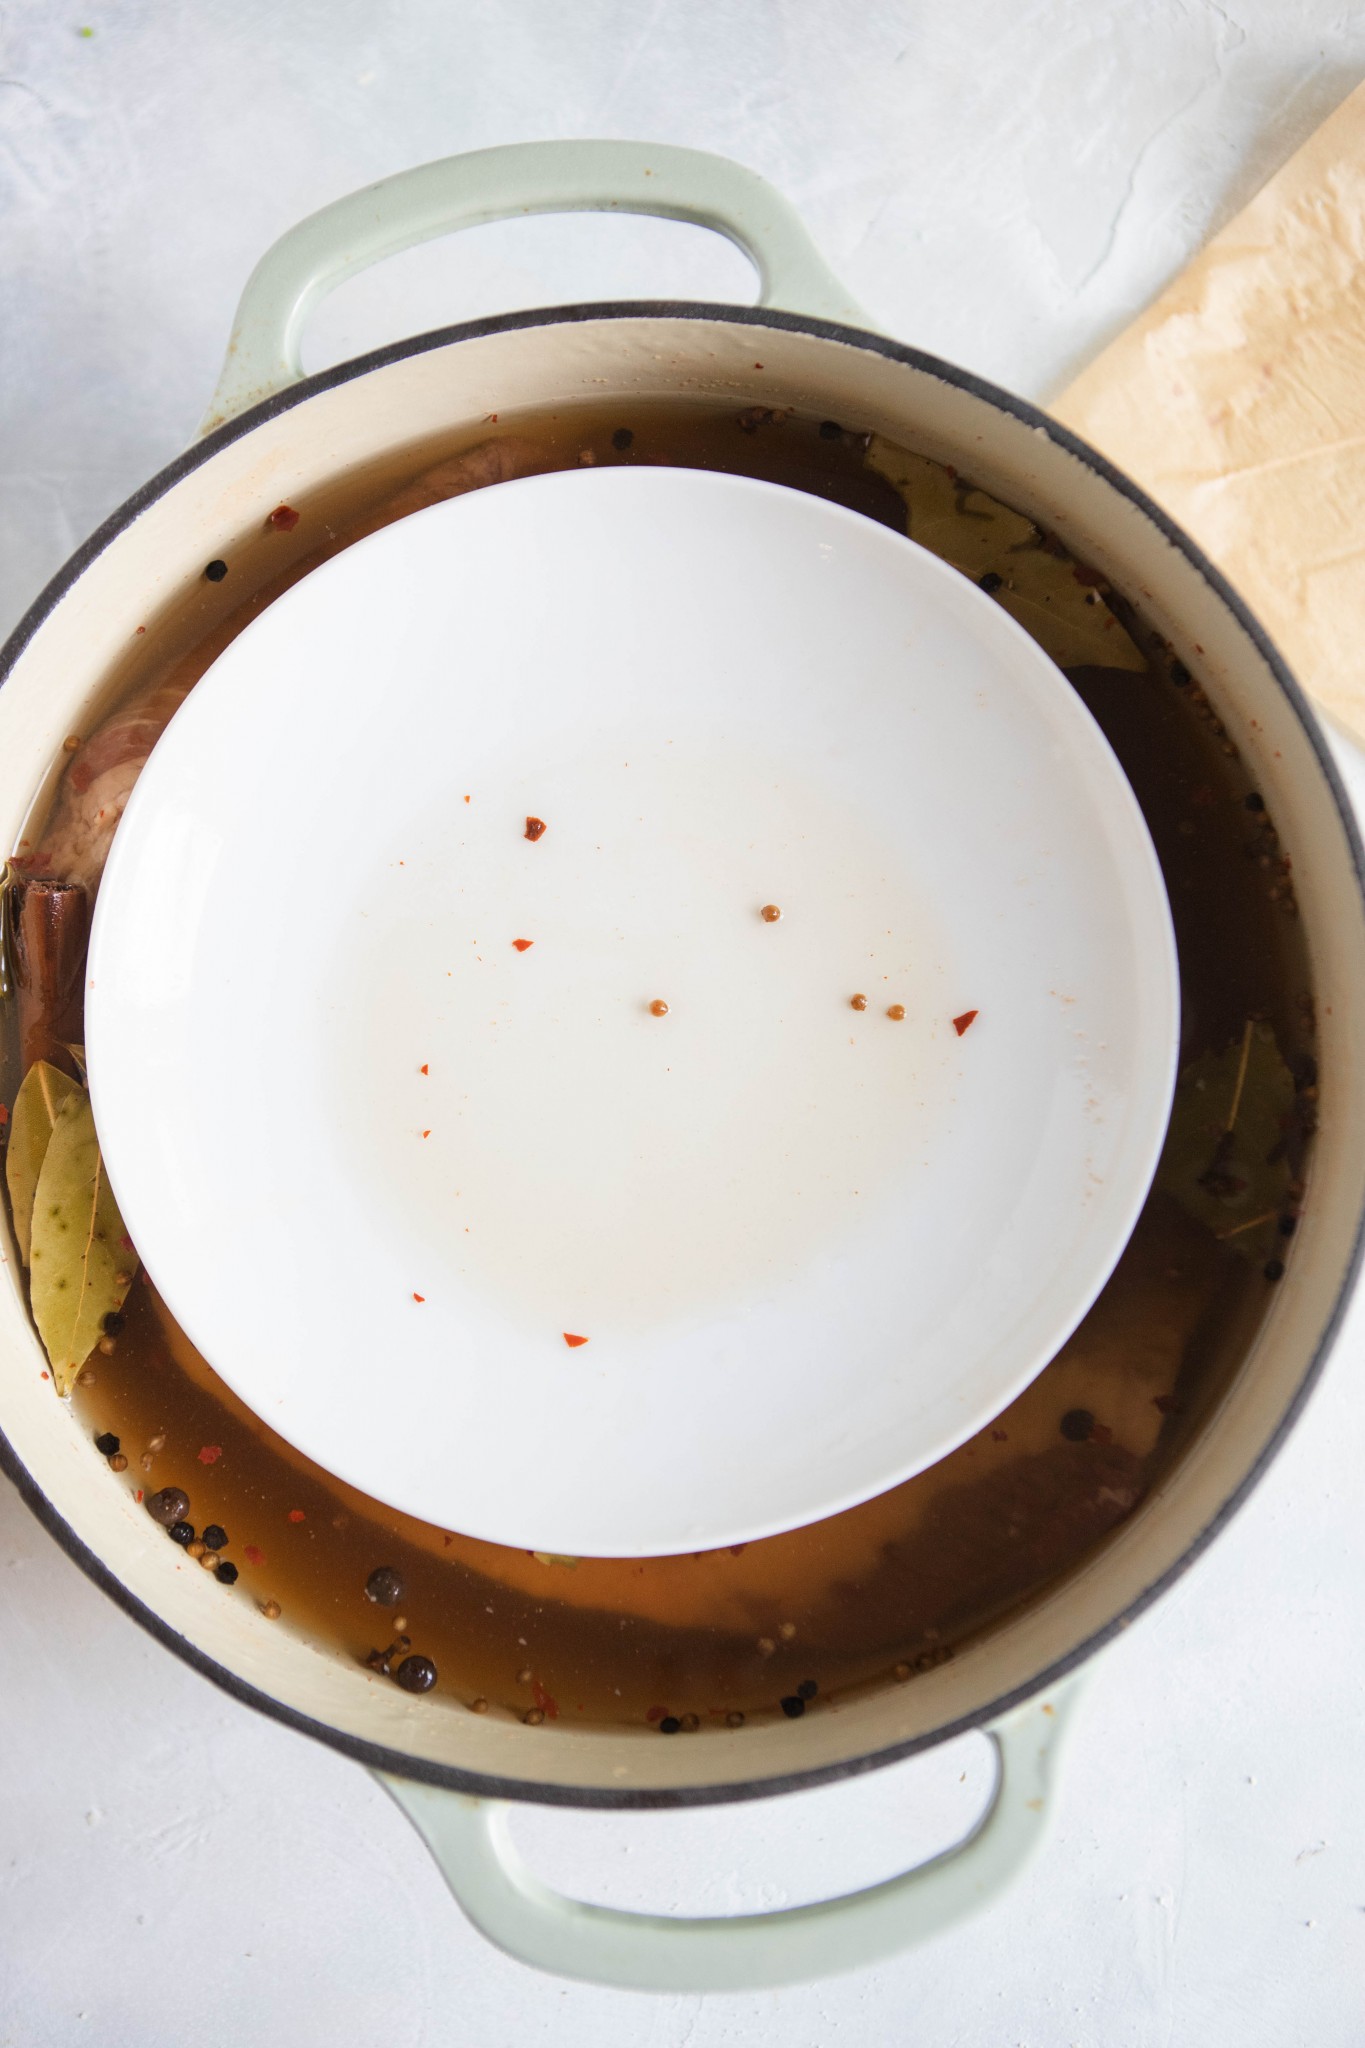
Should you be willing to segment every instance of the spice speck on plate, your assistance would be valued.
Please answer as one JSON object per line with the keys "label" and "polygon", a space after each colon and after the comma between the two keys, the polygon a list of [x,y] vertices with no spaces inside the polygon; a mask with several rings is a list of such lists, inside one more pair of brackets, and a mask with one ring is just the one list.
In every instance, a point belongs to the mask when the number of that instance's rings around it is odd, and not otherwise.
{"label": "spice speck on plate", "polygon": [[524,835],[526,839],[533,842],[538,840],[547,829],[545,822],[537,817],[529,815],[526,818]]}
{"label": "spice speck on plate", "polygon": [[906,1013],[904,1004],[896,1003],[889,1006],[886,1013],[887,1017],[893,1021],[900,1021],[904,1020]]}
{"label": "spice speck on plate", "polygon": [[781,919],[782,913],[780,907],[770,902],[761,908],[760,915],[763,921],[769,923],[775,923]]}
{"label": "spice speck on plate", "polygon": [[650,1002],[649,1007],[650,1014],[656,1017],[662,1017],[669,1014],[669,1004],[661,998],[656,998]]}
{"label": "spice speck on plate", "polygon": [[1059,1426],[1061,1434],[1069,1441],[1078,1442],[1088,1441],[1094,1433],[1096,1419],[1091,1411],[1080,1407],[1066,1411],[1061,1417]]}
{"label": "spice speck on plate", "polygon": [[590,1340],[584,1335],[562,1332],[564,1341],[569,1348],[579,1348]]}
{"label": "spice speck on plate", "polygon": [[268,1599],[260,1605],[260,1611],[265,1618],[272,1621],[279,1618],[282,1611],[280,1603],[273,1599]]}
{"label": "spice speck on plate", "polygon": [[517,938],[511,942],[514,948],[520,952],[530,949],[534,942],[526,938]]}
{"label": "spice speck on plate", "polygon": [[864,1012],[868,1006],[868,999],[865,993],[855,993],[850,999],[850,1005],[855,1011]]}
{"label": "spice speck on plate", "polygon": [[215,583],[223,580],[228,572],[228,565],[224,560],[217,558],[207,564],[203,572],[205,579]]}
{"label": "spice speck on plate", "polygon": [[281,503],[268,515],[267,526],[273,530],[287,532],[293,530],[299,522],[300,513],[288,504]]}
{"label": "spice speck on plate", "polygon": [[536,1707],[532,1707],[523,1712],[522,1719],[525,1725],[534,1726],[540,1725],[544,1722],[545,1714],[543,1709]]}
{"label": "spice speck on plate", "polygon": [[977,1008],[964,1012],[953,1018],[952,1022],[956,1034],[960,1037],[968,1030],[979,1014]]}

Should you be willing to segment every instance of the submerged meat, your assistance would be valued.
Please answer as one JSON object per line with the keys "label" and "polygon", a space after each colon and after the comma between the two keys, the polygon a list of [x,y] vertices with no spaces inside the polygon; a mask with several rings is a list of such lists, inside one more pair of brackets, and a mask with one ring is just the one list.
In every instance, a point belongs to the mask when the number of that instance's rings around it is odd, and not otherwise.
{"label": "submerged meat", "polygon": [[453,497],[494,484],[544,472],[557,466],[555,455],[545,445],[522,436],[511,435],[484,441],[423,471],[388,498],[367,510],[355,524],[344,529],[343,543],[350,543],[396,520]]}
{"label": "submerged meat", "polygon": [[137,693],[106,720],[75,752],[61,782],[38,848],[22,848],[23,865],[60,880],[80,884],[92,896],[104,868],[115,829],[151,750],[197,677],[177,673]]}

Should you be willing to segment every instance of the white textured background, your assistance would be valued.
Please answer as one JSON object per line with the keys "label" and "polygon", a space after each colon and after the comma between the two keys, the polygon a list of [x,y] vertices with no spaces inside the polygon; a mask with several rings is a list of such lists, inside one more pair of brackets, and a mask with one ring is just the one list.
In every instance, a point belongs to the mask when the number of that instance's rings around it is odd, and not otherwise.
{"label": "white textured background", "polygon": [[[896,1965],[803,1990],[707,1999],[605,1993],[537,1977],[493,1953],[463,1924],[407,1823],[356,1767],[238,1708],[156,1646],[93,1590],[0,1482],[0,2048],[351,2048],[399,2041],[407,2048],[832,2048],[1184,2048],[1358,2048],[1365,2036],[1365,1309],[1358,1310],[1305,1421],[1253,1502],[1192,1576],[1097,1667],[1065,1776],[1057,1838],[1022,1893]],[[259,251],[296,218],[349,188],[429,157],[504,141],[581,134],[645,137],[729,151],[786,190],[853,291],[887,329],[1044,398],[1162,284],[1365,73],[1365,8],[1324,0],[419,0],[12,0],[0,10],[0,622],[7,627],[85,533],[187,439],[211,389],[238,288]],[[949,1840],[985,1795],[984,1745],[972,1737],[937,1756],[796,1800],[685,1816],[526,1815],[519,1831],[545,1875],[582,1895],[693,1911],[782,1903],[881,1875]],[[311,364],[463,315],[590,296],[743,294],[743,260],[699,230],[616,219],[511,223],[405,257],[342,291],[315,324]]]}

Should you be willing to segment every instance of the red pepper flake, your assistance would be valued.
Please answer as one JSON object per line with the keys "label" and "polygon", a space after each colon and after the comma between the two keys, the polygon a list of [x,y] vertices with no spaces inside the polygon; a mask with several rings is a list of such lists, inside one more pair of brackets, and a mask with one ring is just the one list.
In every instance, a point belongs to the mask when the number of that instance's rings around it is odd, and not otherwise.
{"label": "red pepper flake", "polygon": [[527,815],[524,836],[529,841],[536,841],[543,835],[547,828],[545,822],[537,817]]}
{"label": "red pepper flake", "polygon": [[519,938],[511,942],[514,948],[520,952],[527,950],[535,943],[529,939]]}
{"label": "red pepper flake", "polygon": [[965,1033],[979,1014],[977,1008],[963,1012],[952,1020],[955,1031],[960,1038]]}
{"label": "red pepper flake", "polygon": [[573,1334],[565,1332],[563,1335],[566,1345],[571,1348],[577,1348],[585,1344],[589,1341],[586,1336]]}
{"label": "red pepper flake", "polygon": [[304,1522],[306,1518],[305,1511],[299,1508],[294,1508],[288,1511],[287,1519],[292,1523],[298,1524]]}
{"label": "red pepper flake", "polygon": [[547,1717],[552,1720],[557,1718],[560,1710],[557,1702],[539,1680],[532,1680],[532,1692],[535,1705],[542,1710]]}
{"label": "red pepper flake", "polygon": [[421,1135],[424,1140],[429,1137],[431,1133],[429,1128],[422,1130]]}
{"label": "red pepper flake", "polygon": [[142,1487],[135,1490],[135,1501],[140,1504],[143,1500],[144,1494]]}
{"label": "red pepper flake", "polygon": [[40,1376],[45,1380],[50,1380],[50,1375],[47,1369],[43,1369]]}
{"label": "red pepper flake", "polygon": [[274,530],[288,532],[293,530],[299,522],[300,513],[287,504],[281,503],[268,516],[267,525]]}
{"label": "red pepper flake", "polygon": [[667,1716],[669,1709],[662,1705],[653,1705],[647,1711],[645,1717],[648,1723],[656,1723]]}
{"label": "red pepper flake", "polygon": [[249,1544],[244,1547],[244,1556],[250,1564],[258,1566],[266,1562],[264,1554],[259,1547],[253,1544]]}
{"label": "red pepper flake", "polygon": [[0,1102],[0,1129],[8,1125],[10,1114],[8,1107]]}
{"label": "red pepper flake", "polygon": [[417,1303],[424,1303],[427,1298],[423,1295],[414,1291],[411,1298]]}
{"label": "red pepper flake", "polygon": [[463,801],[468,805],[471,801],[471,796],[468,794],[464,794]]}
{"label": "red pepper flake", "polygon": [[429,1063],[423,1063],[419,1070],[423,1076],[427,1076],[429,1073]]}
{"label": "red pepper flake", "polygon": [[222,1447],[215,1445],[206,1445],[201,1447],[197,1454],[198,1461],[205,1465],[215,1464],[222,1456]]}

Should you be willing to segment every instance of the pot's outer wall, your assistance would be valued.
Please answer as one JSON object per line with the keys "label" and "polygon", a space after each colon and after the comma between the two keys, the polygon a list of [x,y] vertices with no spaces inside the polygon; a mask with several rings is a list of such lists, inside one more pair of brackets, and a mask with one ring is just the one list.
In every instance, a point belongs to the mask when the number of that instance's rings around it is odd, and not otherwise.
{"label": "pot's outer wall", "polygon": [[12,1242],[0,1295],[0,1457],[40,1517],[90,1575],[166,1643],[238,1696],[376,1766],[472,1791],[594,1805],[661,1805],[752,1797],[875,1766],[983,1721],[1076,1664],[1144,1607],[1196,1554],[1243,1498],[1292,1423],[1321,1366],[1357,1264],[1365,1181],[1365,933],[1361,849],[1343,792],[1302,698],[1263,634],[1209,565],[1131,485],[1036,410],[894,342],[786,314],[652,304],[556,309],[426,335],[303,383],[227,426],[155,479],[99,531],[47,590],[9,643],[0,700],[0,837],[13,846],[69,732],[89,729],[132,642],[217,555],[230,559],[238,598],[282,558],[258,546],[264,515],[357,468],[459,433],[477,438],[487,415],[618,398],[778,404],[881,433],[956,467],[1042,521],[1132,598],[1200,677],[1265,796],[1290,853],[1318,1001],[1322,1117],[1305,1216],[1257,1343],[1215,1415],[1180,1463],[1096,1557],[1049,1596],[914,1683],[794,1722],[661,1743],[654,1732],[533,1728],[438,1697],[419,1702],[265,1620],[249,1600],[207,1596],[203,1577],[103,1468],[46,1379]]}

